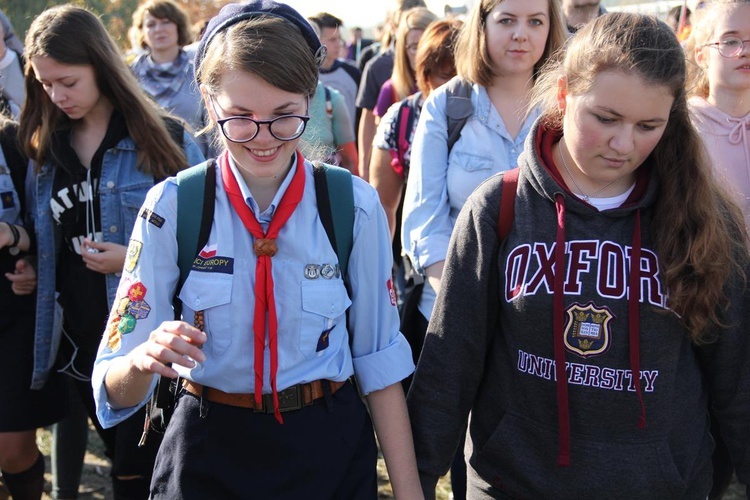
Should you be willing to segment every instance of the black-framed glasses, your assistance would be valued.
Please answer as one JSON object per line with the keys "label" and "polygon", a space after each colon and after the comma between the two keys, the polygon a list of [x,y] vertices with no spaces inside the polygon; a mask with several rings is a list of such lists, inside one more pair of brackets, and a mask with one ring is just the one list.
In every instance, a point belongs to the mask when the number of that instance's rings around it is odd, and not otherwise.
{"label": "black-framed glasses", "polygon": [[721,55],[726,58],[733,58],[739,56],[743,51],[745,44],[750,44],[750,40],[743,40],[738,37],[727,37],[720,41],[712,43],[704,44],[707,46],[716,47]]}
{"label": "black-framed glasses", "polygon": [[[272,136],[278,140],[289,141],[297,139],[304,133],[306,125],[310,118],[309,114],[299,115],[290,114],[280,116],[270,120],[257,120],[244,116],[232,116],[216,120],[225,138],[233,143],[245,143],[253,140],[259,132],[261,125],[266,124]],[[216,104],[213,96],[209,96],[214,111],[218,117],[217,109],[225,110]],[[309,97],[307,97],[306,113],[309,113]]]}

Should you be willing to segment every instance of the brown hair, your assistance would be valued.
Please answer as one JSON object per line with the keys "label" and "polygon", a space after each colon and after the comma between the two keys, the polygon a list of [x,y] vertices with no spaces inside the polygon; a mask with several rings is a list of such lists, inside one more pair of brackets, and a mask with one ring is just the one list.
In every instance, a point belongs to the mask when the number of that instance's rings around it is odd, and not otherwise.
{"label": "brown hair", "polygon": [[407,46],[407,36],[410,31],[415,30],[420,30],[424,31],[437,17],[427,9],[423,7],[416,7],[403,13],[397,31],[394,58],[394,63],[391,78],[395,95],[394,103],[407,97],[412,93],[416,84],[415,71],[410,67]]}
{"label": "brown hair", "polygon": [[132,16],[132,25],[137,31],[137,45],[144,49],[149,48],[145,41],[144,28],[143,24],[146,13],[158,19],[166,19],[174,23],[177,27],[178,39],[177,43],[180,48],[193,42],[193,36],[191,31],[189,18],[185,10],[173,1],[169,0],[149,0],[138,7]]}
{"label": "brown hair", "polygon": [[699,96],[704,98],[709,95],[709,85],[708,76],[696,59],[696,50],[706,50],[705,46],[714,35],[714,30],[720,15],[733,6],[747,5],[750,0],[713,0],[697,11],[693,15],[690,35],[685,42],[685,50],[689,62],[688,69],[688,82],[687,87],[689,95]]}
{"label": "brown hair", "polygon": [[130,136],[138,147],[138,169],[157,178],[163,178],[175,173],[186,166],[187,161],[183,150],[172,140],[161,114],[154,103],[145,96],[134,76],[124,62],[122,56],[98,17],[82,8],[70,4],[47,9],[32,22],[25,41],[25,55],[27,59],[25,70],[26,102],[21,115],[19,133],[19,139],[27,156],[35,161],[39,168],[49,159],[51,138],[55,131],[69,123],[70,119],[52,102],[35,75],[30,63],[34,57],[49,57],[62,65],[85,65],[93,68],[98,89],[124,117]]}
{"label": "brown hair", "polygon": [[416,60],[416,75],[417,85],[425,98],[429,95],[431,89],[429,81],[431,74],[435,71],[443,70],[447,73],[455,74],[454,48],[462,22],[456,19],[447,19],[433,22],[427,29],[420,40]]}
{"label": "brown hair", "polygon": [[587,23],[570,41],[567,51],[544,68],[535,88],[533,102],[542,108],[542,119],[548,127],[562,128],[562,114],[557,105],[557,79],[565,77],[569,95],[582,95],[589,91],[598,74],[608,71],[617,71],[641,77],[651,85],[666,87],[674,98],[667,125],[661,139],[645,163],[653,164],[653,174],[659,184],[658,198],[655,204],[651,232],[660,260],[661,272],[667,288],[669,307],[678,314],[695,342],[707,341],[710,327],[721,325],[721,315],[729,303],[723,288],[733,271],[744,277],[744,265],[747,261],[747,234],[740,210],[714,179],[711,166],[700,139],[689,118],[685,88],[686,64],[683,50],[669,26],[654,17],[627,13],[608,13]]}
{"label": "brown hair", "polygon": [[[491,85],[495,74],[486,43],[485,25],[488,14],[504,0],[477,0],[471,11],[468,22],[462,27],[456,47],[455,58],[457,72],[463,79],[486,87]],[[548,0],[549,30],[544,52],[535,66],[535,75],[550,57],[562,47],[568,37],[568,33],[560,5],[559,0]]]}

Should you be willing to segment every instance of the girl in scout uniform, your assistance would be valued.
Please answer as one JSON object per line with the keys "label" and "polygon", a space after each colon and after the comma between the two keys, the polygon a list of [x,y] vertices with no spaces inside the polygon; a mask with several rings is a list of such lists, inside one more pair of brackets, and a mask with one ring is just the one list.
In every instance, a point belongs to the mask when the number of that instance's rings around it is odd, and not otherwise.
{"label": "girl in scout uniform", "polygon": [[32,390],[32,376],[34,360],[34,299],[29,293],[34,285],[22,280],[22,270],[31,265],[24,257],[30,246],[29,236],[23,225],[25,198],[24,181],[29,160],[21,153],[17,140],[18,126],[0,114],[0,273],[0,333],[0,392],[0,467],[3,481],[14,499],[40,499],[44,482],[44,458],[36,446],[36,429],[57,422],[65,416],[67,409],[63,383],[59,375],[55,372],[38,388]]}
{"label": "girl in scout uniform", "polygon": [[[184,321],[173,321],[172,301],[179,275],[176,234],[177,181],[171,178],[151,189],[143,208],[157,220],[137,221],[116,302],[102,341],[92,378],[100,421],[108,428],[136,413],[154,390],[157,375],[182,379],[178,402],[159,452],[151,486],[152,498],[307,498],[377,498],[375,427],[398,498],[421,498],[401,381],[413,371],[410,348],[398,329],[398,318],[390,275],[392,261],[386,220],[375,190],[355,177],[353,243],[348,268],[349,293],[318,213],[312,165],[295,150],[308,118],[309,99],[315,90],[324,50],[310,25],[293,8],[265,0],[226,6],[209,24],[196,54],[196,81],[225,150],[212,167],[216,175],[214,218],[208,241],[198,254],[179,293]],[[354,375],[370,409],[369,413],[350,379]]]}
{"label": "girl in scout uniform", "polygon": [[[96,422],[90,378],[102,329],[118,285],[129,237],[147,191],[158,181],[204,158],[190,137],[176,121],[166,119],[144,95],[99,18],[84,9],[68,5],[49,9],[36,17],[27,34],[26,105],[22,113],[19,134],[23,148],[36,165],[32,207],[39,265],[38,274],[35,369],[32,387],[42,384],[58,354],[58,369],[68,375],[89,415]],[[137,417],[113,430],[97,428],[113,461],[113,488],[118,498],[146,498],[157,442],[149,449],[136,449],[143,419]],[[69,470],[82,464],[87,428],[86,419],[73,417],[56,434],[56,445],[65,456],[58,456],[58,465],[69,472],[58,471],[66,491],[56,491],[58,497],[76,497],[81,468]],[[61,325],[57,311],[58,307],[63,311]]]}

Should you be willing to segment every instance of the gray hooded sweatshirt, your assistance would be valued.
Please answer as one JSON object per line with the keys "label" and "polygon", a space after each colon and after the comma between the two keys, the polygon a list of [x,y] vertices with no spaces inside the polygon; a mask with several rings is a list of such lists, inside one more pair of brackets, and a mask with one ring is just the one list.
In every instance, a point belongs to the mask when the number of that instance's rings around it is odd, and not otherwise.
{"label": "gray hooded sweatshirt", "polygon": [[750,472],[750,291],[734,281],[725,286],[732,305],[721,317],[729,327],[715,332],[719,340],[699,348],[691,342],[678,317],[666,307],[666,289],[661,279],[655,245],[649,230],[659,187],[648,162],[639,168],[635,190],[621,207],[601,212],[568,192],[551,159],[551,145],[560,138],[559,132],[545,130],[538,122],[529,135],[521,158],[513,227],[502,243],[497,236],[503,174],[490,178],[475,191],[462,210],[452,236],[440,292],[408,400],[419,469],[426,497],[433,498],[436,479],[448,471],[465,421],[471,415],[466,446],[470,498],[641,499],[706,498],[711,486],[711,454],[713,447],[707,410],[709,394],[741,482],[747,484]]}

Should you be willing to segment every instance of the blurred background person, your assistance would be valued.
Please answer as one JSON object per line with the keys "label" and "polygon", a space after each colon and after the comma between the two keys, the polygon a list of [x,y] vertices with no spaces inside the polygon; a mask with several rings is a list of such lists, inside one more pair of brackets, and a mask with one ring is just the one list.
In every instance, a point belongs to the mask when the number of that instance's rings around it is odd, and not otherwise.
{"label": "blurred background person", "polygon": [[[132,26],[136,31],[136,39],[143,52],[136,57],[131,64],[131,68],[142,88],[163,108],[184,120],[190,127],[194,135],[205,127],[205,114],[199,90],[193,83],[193,57],[182,48],[192,42],[189,20],[187,13],[176,3],[171,0],[150,0],[140,5],[134,13]],[[208,149],[208,139],[204,136],[198,136],[197,141],[205,156]]]}
{"label": "blurred background person", "polygon": [[406,98],[417,91],[416,78],[415,74],[416,56],[419,41],[428,25],[438,17],[426,8],[418,7],[404,12],[401,18],[396,34],[393,69],[391,76],[381,87],[376,105],[373,112],[377,124],[391,105]]}

